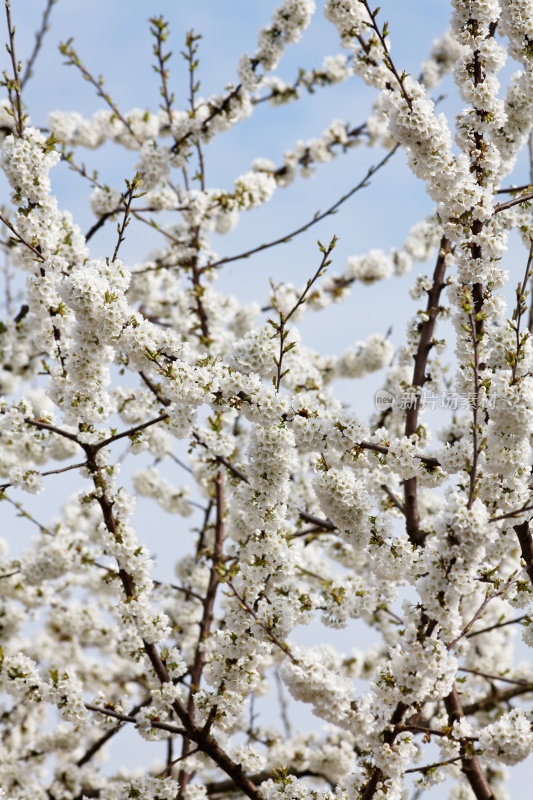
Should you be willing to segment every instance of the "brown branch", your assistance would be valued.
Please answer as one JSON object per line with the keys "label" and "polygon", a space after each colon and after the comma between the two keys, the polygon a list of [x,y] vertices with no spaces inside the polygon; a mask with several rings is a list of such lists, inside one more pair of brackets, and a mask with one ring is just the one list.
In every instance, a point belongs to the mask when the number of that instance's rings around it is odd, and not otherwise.
{"label": "brown branch", "polygon": [[[196,747],[195,749],[191,750],[186,754],[181,756],[174,759],[170,758],[167,759],[167,764],[164,770],[157,774],[156,777],[161,778],[172,775],[171,774],[172,767],[178,763],[183,761],[196,753],[200,751],[200,747]],[[168,740],[169,751],[172,743],[172,739],[170,736]]]}
{"label": "brown branch", "polygon": [[532,189],[533,183],[528,183],[530,184],[525,184],[520,186],[514,187],[509,187],[503,188],[496,190],[495,194],[504,194],[511,193],[528,190]]}
{"label": "brown branch", "polygon": [[194,693],[199,687],[201,675],[205,661],[205,653],[202,646],[209,635],[213,619],[213,612],[217,589],[220,582],[219,567],[223,558],[224,532],[224,524],[223,519],[225,512],[224,483],[223,474],[220,470],[215,479],[216,508],[215,537],[209,581],[204,601],[204,610],[202,620],[200,624],[200,633],[194,663],[191,669],[191,699]]}
{"label": "brown branch", "polygon": [[120,208],[109,212],[102,214],[96,222],[92,226],[87,232],[84,237],[86,242],[90,240],[93,236],[105,223],[108,219],[114,215]]}
{"label": "brown branch", "polygon": [[[383,445],[379,445],[366,441],[357,442],[356,448],[366,449],[375,452],[385,455],[387,455],[389,451],[388,447]],[[424,463],[429,469],[433,469],[439,467],[440,463],[438,459],[433,457],[425,456],[421,454],[415,454],[415,457]]]}
{"label": "brown branch", "polygon": [[[400,702],[397,706],[391,718],[390,723],[383,735],[384,743],[392,745],[396,737],[400,731],[400,726],[403,718],[408,708],[406,705]],[[360,791],[360,796],[361,800],[371,800],[376,792],[379,783],[383,780],[385,776],[382,770],[377,767],[373,767],[369,779],[364,787]]]}
{"label": "brown branch", "polygon": [[[433,346],[433,338],[439,307],[440,296],[445,284],[446,257],[451,251],[451,243],[444,235],[440,242],[439,251],[434,270],[432,285],[429,291],[424,321],[420,327],[420,333],[417,350],[414,356],[413,386],[420,389],[427,381],[426,370],[430,350]],[[423,546],[427,534],[420,529],[420,521],[417,494],[417,478],[413,477],[404,481],[404,502],[403,507],[406,520],[406,527],[407,533],[412,543],[419,546]],[[408,438],[417,432],[418,420],[420,396],[417,392],[413,401],[406,410],[405,434]]]}
{"label": "brown branch", "polygon": [[522,282],[518,284],[516,291],[516,304],[510,324],[515,333],[516,343],[516,348],[513,355],[512,370],[512,378],[511,383],[515,384],[517,381],[516,375],[523,347],[530,335],[529,331],[521,335],[520,328],[522,317],[526,312],[527,308],[526,299],[527,285],[531,276],[531,269],[533,261],[533,238],[530,238],[530,248],[524,276]]}
{"label": "brown branch", "polygon": [[24,420],[26,423],[35,427],[55,433],[77,443],[81,447],[83,446],[79,441],[76,435],[50,424],[38,419],[25,418]]}
{"label": "brown branch", "polygon": [[[204,645],[210,633],[217,590],[220,580],[219,567],[223,557],[224,531],[224,524],[223,519],[225,510],[223,476],[220,470],[215,479],[216,508],[215,534],[208,586],[203,603],[203,611],[193,663],[190,672],[190,684],[187,708],[190,718],[194,721],[195,711],[195,694],[199,691],[202,673],[205,663],[205,656]],[[179,777],[180,788],[178,796],[180,800],[191,777],[191,773],[181,769]],[[190,748],[189,737],[184,737],[183,741],[181,759],[187,758]],[[214,713],[216,713],[216,706],[214,706]]]}
{"label": "brown branch", "polygon": [[[477,757],[469,755],[462,743],[461,750],[462,770],[466,777],[477,800],[496,800],[482,770]],[[454,687],[451,693],[445,698],[444,702],[449,719],[450,725],[465,716],[458,694],[457,689]]]}
{"label": "brown branch", "polygon": [[[36,472],[41,477],[46,477],[51,475],[60,474],[69,471],[73,469],[81,468],[86,466],[86,462],[80,462],[75,464],[60,468],[43,472]],[[7,483],[0,486],[0,491],[4,491],[5,489],[9,488],[14,485],[11,483]]]}
{"label": "brown branch", "polygon": [[526,619],[526,615],[524,615],[513,619],[498,623],[476,631],[467,634],[465,638],[472,638],[477,636],[491,631],[497,629],[513,624],[521,622]]}
{"label": "brown branch", "polygon": [[[170,588],[185,594],[188,599],[193,598],[203,603],[204,598],[192,590],[192,589],[164,581],[162,581],[152,578],[152,581],[155,586]],[[108,573],[118,577],[119,575],[118,570],[100,563],[93,561],[92,564],[96,567],[107,572]]]}
{"label": "brown branch", "polygon": [[117,434],[115,434],[100,442],[92,446],[93,452],[96,452],[102,448],[114,442],[123,438],[132,436],[136,433],[158,423],[168,419],[168,414],[162,413],[158,417],[135,426],[127,430]]}
{"label": "brown branch", "polygon": [[18,325],[21,321],[25,318],[29,311],[29,307],[28,305],[24,303],[19,310],[13,321]]}
{"label": "brown branch", "polygon": [[477,713],[481,711],[485,712],[490,711],[496,708],[501,704],[507,703],[514,698],[532,692],[531,688],[524,686],[516,686],[505,690],[501,690],[492,685],[490,694],[478,700],[463,706],[463,712],[466,717]]}
{"label": "brown branch", "polygon": [[[136,716],[128,715],[120,713],[108,708],[85,703],[85,707],[89,710],[103,714],[124,722],[128,722],[136,725],[138,721]],[[172,724],[150,719],[150,723],[151,727],[171,732],[177,734],[182,735],[186,733],[184,729]]]}
{"label": "brown branch", "polygon": [[[195,725],[190,713],[181,701],[177,700],[171,706],[183,726],[184,730],[175,726],[165,727],[170,732],[185,735],[197,744],[203,752],[213,760],[236,784],[251,800],[262,800],[260,793],[251,779],[244,774],[241,765],[233,761],[210,734],[208,728]],[[88,464],[96,490],[96,499],[101,509],[105,525],[110,534],[116,539],[119,534],[118,524],[113,512],[113,501],[107,496],[105,480],[96,462],[94,448],[85,445]],[[170,681],[169,673],[156,645],[150,642],[143,641],[144,650],[160,683],[166,683]],[[135,582],[129,573],[119,566],[118,574],[127,598],[134,599],[136,592]],[[95,707],[95,710],[101,712],[101,708]]]}
{"label": "brown branch", "polygon": [[[355,141],[350,142],[334,140],[327,145],[327,148],[330,153],[334,154],[333,146],[342,146],[344,153],[348,150],[350,146],[354,144],[356,139],[365,131],[366,123],[350,130],[348,123],[345,126],[346,137]],[[306,146],[296,162],[298,166],[307,168],[316,162],[311,146]],[[285,164],[275,169],[268,173],[273,175],[276,179],[283,177],[289,173],[289,169]]]}
{"label": "brown branch", "polygon": [[[89,762],[96,753],[117,733],[122,729],[123,724],[118,724],[115,728],[110,729],[97,739],[93,743],[76,763],[76,767],[80,767]],[[140,710],[151,702],[151,698],[150,698],[133,707],[127,716],[129,720],[121,720],[122,723],[126,721],[131,721]],[[101,710],[99,706],[94,708]]]}
{"label": "brown branch", "polygon": [[[222,102],[220,106],[213,107],[213,109],[203,122],[201,126],[202,133],[203,132],[207,131],[210,122],[217,116],[225,111],[229,106],[232,100],[239,95],[242,88],[242,84],[238,84],[234,89],[229,92]],[[172,152],[177,152],[181,144],[186,141],[194,135],[194,131],[190,130],[175,141]],[[252,64],[253,69],[258,64]]]}
{"label": "brown branch", "polygon": [[419,767],[411,768],[405,770],[404,774],[407,774],[421,772],[422,774],[435,771],[439,767],[453,764],[461,760],[462,756],[458,756],[444,761],[436,762]]}
{"label": "brown branch", "polygon": [[390,55],[385,39],[386,33],[385,34],[386,22],[384,30],[380,29],[376,21],[376,18],[379,8],[372,12],[367,0],[361,0],[368,13],[371,21],[371,26],[377,35],[382,47],[384,55],[383,61],[386,66],[393,75],[397,82],[401,93],[411,111],[412,111],[412,100],[405,88],[404,81],[405,73],[401,75],[398,72]]}
{"label": "brown branch", "polygon": [[[209,796],[224,795],[238,792],[239,788],[232,781],[224,780],[206,783],[206,791]],[[321,779],[327,782],[333,788],[331,782],[325,775],[309,770],[293,770],[289,768],[286,773],[297,778],[308,777],[313,777]],[[273,778],[272,773],[265,770],[254,774],[251,777],[255,784],[258,785]]]}
{"label": "brown branch", "polygon": [[41,252],[35,247],[25,240],[20,233],[16,230],[12,224],[4,215],[0,213],[0,221],[13,233],[17,240],[33,253],[38,261],[43,262],[45,261],[45,259]]}
{"label": "brown branch", "polygon": [[337,531],[337,526],[328,519],[324,519],[311,514],[305,511],[300,510],[298,513],[300,518],[316,526],[320,529],[327,531]]}
{"label": "brown branch", "polygon": [[[232,474],[240,480],[248,484],[251,483],[245,473],[238,468],[230,461],[226,458],[222,456],[213,454],[213,460],[217,463],[224,466]],[[209,451],[208,445],[201,440],[198,434],[195,431],[192,436],[199,445]]]}
{"label": "brown branch", "polygon": [[6,579],[11,577],[15,575],[20,573],[22,571],[19,569],[17,569],[9,573],[5,573],[0,575],[0,579]]}
{"label": "brown branch", "polygon": [[533,199],[533,193],[528,193],[528,194],[518,197],[504,203],[497,204],[494,208],[493,211],[495,214],[503,210],[513,207],[513,206]]}
{"label": "brown branch", "polygon": [[140,377],[157,399],[163,406],[167,407],[171,405],[171,401],[163,396],[153,381],[142,371],[139,372]]}
{"label": "brown branch", "polygon": [[[21,94],[20,69],[20,63],[17,61],[15,49],[15,29],[12,23],[11,14],[11,5],[10,0],[5,0],[5,5],[9,42],[6,46],[7,51],[10,55],[13,72],[13,80],[9,79],[6,72],[5,75],[9,98],[11,102],[14,120],[18,136],[23,138],[24,130],[24,118]],[[15,96],[15,102],[12,98],[13,92]]]}
{"label": "brown branch", "polygon": [[137,172],[132,181],[126,180],[127,192],[123,196],[124,210],[122,223],[118,225],[118,237],[111,261],[112,263],[116,261],[120,247],[125,237],[125,230],[129,223],[129,219],[131,211],[131,206],[133,199],[140,196],[140,194],[135,194],[136,189],[138,189],[142,182],[142,173]]}
{"label": "brown branch", "polygon": [[201,334],[199,337],[200,341],[204,346],[209,347],[212,341],[210,336],[208,318],[202,299],[204,288],[201,284],[201,279],[202,269],[198,267],[199,236],[200,230],[199,226],[195,228],[195,234],[193,244],[196,251],[191,260],[191,279],[193,286],[193,293],[196,305],[196,312],[198,317]]}
{"label": "brown branch", "polygon": [[385,492],[395,507],[399,509],[402,514],[406,515],[405,507],[404,505],[397,496],[386,484],[382,484],[381,487]]}
{"label": "brown branch", "polygon": [[449,734],[447,732],[437,729],[431,728],[427,726],[420,724],[412,723],[411,725],[408,721],[407,723],[398,725],[397,728],[398,732],[409,731],[417,733],[422,733],[425,735],[430,735],[440,737],[448,737]]}
{"label": "brown branch", "polygon": [[497,675],[492,674],[477,670],[471,669],[464,667],[458,667],[459,671],[465,672],[471,674],[484,678],[490,681],[500,681],[526,688],[530,691],[533,691],[533,684],[522,679],[512,679]]}
{"label": "brown branch", "polygon": [[533,505],[526,505],[520,508],[519,508],[498,516],[491,517],[488,522],[495,522],[500,521],[504,519],[511,519],[524,513],[533,510]]}
{"label": "brown branch", "polygon": [[296,660],[287,645],[282,642],[273,632],[267,624],[261,620],[255,611],[237,591],[230,580],[227,578],[226,582],[235,597],[243,609],[246,610],[259,626],[267,635],[272,642],[295,664]]}
{"label": "brown branch", "polygon": [[522,557],[525,563],[525,568],[533,586],[533,541],[528,520],[515,526],[514,527],[520,546]]}

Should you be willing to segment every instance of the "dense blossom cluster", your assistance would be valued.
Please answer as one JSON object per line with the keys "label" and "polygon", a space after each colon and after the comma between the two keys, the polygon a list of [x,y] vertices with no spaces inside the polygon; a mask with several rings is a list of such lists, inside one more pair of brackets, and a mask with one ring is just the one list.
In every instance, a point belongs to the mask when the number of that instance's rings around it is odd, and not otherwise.
{"label": "dense blossom cluster", "polygon": [[[325,0],[322,11],[346,50],[288,83],[273,73],[288,46],[299,42],[316,9],[315,0],[284,0],[258,35],[257,49],[238,60],[238,81],[205,100],[196,93],[194,36],[187,37],[191,107],[174,108],[164,64],[165,22],[152,19],[163,103],[158,112],[135,109],[122,114],[66,44],[62,49],[108,104],[88,119],[77,112],[52,112],[44,129],[25,118],[17,68],[0,107],[1,167],[10,187],[10,210],[2,209],[8,267],[17,270],[24,304],[17,313],[8,302],[0,329],[0,468],[2,504],[39,529],[33,544],[13,553],[0,541],[0,787],[6,800],[201,800],[236,797],[254,800],[403,800],[415,780],[417,797],[449,778],[452,800],[506,800],[505,770],[533,754],[533,670],[514,653],[514,625],[522,623],[524,645],[533,647],[533,537],[532,533],[533,333],[530,284],[533,267],[532,186],[505,186],[533,129],[533,2],[529,0],[452,0],[450,29],[434,43],[418,77],[406,75],[393,59],[394,34],[367,0]],[[434,208],[397,247],[350,255],[341,269],[329,270],[336,241],[320,245],[322,259],[304,286],[272,283],[264,302],[245,305],[218,289],[215,278],[225,263],[281,243],[270,242],[234,258],[213,253],[210,233],[225,234],[239,222],[239,215],[270,202],[277,191],[361,143],[390,151],[355,187],[362,190],[400,147],[415,177],[423,181]],[[228,188],[208,187],[201,148],[267,102],[275,107],[358,76],[377,92],[370,115],[355,127],[336,117],[318,138],[298,142],[277,164],[260,156]],[[390,281],[433,258],[434,273],[415,277],[409,294],[420,305],[399,348],[378,332],[327,355],[307,346],[297,325],[306,316],[380,281]],[[151,500],[154,515],[170,515],[180,553],[171,583],[161,580],[149,539],[134,518],[136,499]],[[50,174],[62,155],[86,181],[96,225],[86,236],[53,196]],[[105,184],[76,163],[79,148],[99,148],[108,140],[132,151],[137,178],[122,189]],[[48,491],[48,475],[76,470],[82,486],[46,525],[26,508],[26,496]],[[366,423],[335,396],[335,381],[367,378],[381,369],[375,412]],[[152,761],[146,769],[118,764],[102,770],[100,756],[125,727],[131,728]],[[163,243],[132,265],[118,258],[126,225],[149,220]],[[423,393],[464,399],[432,442]],[[452,73],[462,106],[452,127],[430,92]],[[116,249],[107,259],[93,255],[91,235],[109,222],[118,227]],[[512,230],[521,236],[523,265],[509,277],[502,264]],[[315,731],[294,729],[290,716],[303,703],[319,720]],[[343,650],[327,641],[331,629],[344,630],[360,646]],[[325,632],[323,642],[304,646],[298,629],[311,625]],[[509,56],[519,67],[502,93],[497,75]],[[120,479],[121,462],[149,453],[131,476]],[[448,352],[442,325],[453,324],[456,355]],[[374,643],[365,649],[360,625],[372,631]],[[268,699],[268,725],[255,711]],[[509,305],[508,281],[519,286]]]}

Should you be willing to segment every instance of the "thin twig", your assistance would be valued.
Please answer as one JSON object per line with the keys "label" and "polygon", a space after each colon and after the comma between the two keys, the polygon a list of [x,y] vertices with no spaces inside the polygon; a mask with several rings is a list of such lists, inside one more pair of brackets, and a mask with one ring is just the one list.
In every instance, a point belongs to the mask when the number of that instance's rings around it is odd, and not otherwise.
{"label": "thin twig", "polygon": [[513,510],[501,515],[492,517],[489,520],[489,522],[497,522],[506,519],[511,519],[529,511],[533,511],[533,505],[526,505],[518,509]]}
{"label": "thin twig", "polygon": [[109,437],[93,446],[93,453],[108,445],[125,437],[131,437],[136,433],[158,423],[168,419],[168,414],[164,413],[157,417],[144,423],[142,423],[127,430]]}
{"label": "thin twig", "polygon": [[26,423],[35,427],[55,433],[75,442],[79,445],[82,446],[76,435],[62,429],[38,419],[24,418]]}
{"label": "thin twig", "polygon": [[[100,713],[114,718],[121,721],[136,724],[138,723],[136,716],[123,714],[107,708],[86,703],[85,704],[86,708],[91,711]],[[150,720],[151,727],[171,732],[179,735],[183,735],[187,732],[178,726],[156,720]]]}
{"label": "thin twig", "polygon": [[513,583],[517,582],[520,577],[526,570],[526,568],[524,568],[512,574],[503,584],[501,588],[491,593],[487,593],[485,599],[468,623],[464,627],[460,634],[456,637],[446,646],[449,651],[464,637],[468,634],[472,626],[479,618],[491,600],[504,594]]}
{"label": "thin twig", "polygon": [[35,247],[22,237],[22,235],[16,230],[12,224],[4,215],[0,213],[0,221],[12,232],[16,239],[31,251],[35,256],[38,261],[43,262],[45,261],[45,259],[41,252]]}
{"label": "thin twig", "polygon": [[[81,468],[86,466],[86,462],[80,462],[75,464],[66,466],[66,467],[50,470],[43,472],[39,472],[35,471],[38,476],[42,477],[46,477],[51,475],[60,474],[74,469]],[[8,483],[0,485],[0,491],[3,491],[8,488],[12,487],[15,484]]]}
{"label": "thin twig", "polygon": [[400,500],[396,494],[392,492],[386,484],[382,484],[381,487],[385,492],[395,507],[399,509],[403,515],[406,513],[404,504]]}
{"label": "thin twig", "polygon": [[104,90],[103,86],[104,82],[101,75],[97,80],[82,63],[76,51],[72,46],[73,39],[71,37],[67,42],[61,43],[59,47],[60,53],[67,59],[66,63],[78,68],[85,79],[96,89],[97,95],[103,99],[111,109],[113,113],[122,123],[139,146],[142,146],[143,142],[141,138],[135,133],[130,123],[121,113],[119,109],[112,99]]}
{"label": "thin twig", "polygon": [[227,579],[226,582],[235,597],[243,609],[247,611],[266,634],[271,641],[285,653],[293,663],[297,663],[295,659],[287,645],[285,644],[276,636],[268,625],[262,621],[254,610],[247,602],[236,590],[231,580]]}
{"label": "thin twig", "polygon": [[466,635],[466,638],[472,638],[512,624],[515,624],[521,622],[526,619],[526,615],[522,615],[522,616],[506,621],[495,624],[482,629],[471,632]]}
{"label": "thin twig", "polygon": [[1,498],[2,501],[6,501],[13,506],[19,511],[19,516],[27,519],[39,528],[40,532],[46,535],[53,537],[55,534],[49,529],[43,525],[37,520],[28,512],[23,508],[22,504],[10,498],[7,494],[3,494]]}
{"label": "thin twig", "polygon": [[420,772],[423,774],[427,772],[431,772],[435,771],[439,767],[445,766],[456,763],[462,759],[462,756],[458,756],[444,761],[436,762],[419,767],[411,768],[407,769],[404,774],[415,773]]}
{"label": "thin twig", "polygon": [[[11,14],[11,7],[10,0],[5,0],[5,7],[7,22],[9,42],[6,48],[10,56],[13,72],[13,77],[10,81],[6,72],[4,74],[9,96],[11,102],[14,120],[18,136],[22,137],[24,133],[24,118],[21,93],[20,70],[20,63],[17,61],[15,49],[15,29],[12,23]],[[15,95],[15,100],[11,99],[13,94]]]}
{"label": "thin twig", "polygon": [[122,223],[117,226],[118,238],[111,261],[112,263],[116,261],[120,247],[125,237],[125,230],[129,223],[129,219],[131,211],[131,204],[134,198],[140,197],[142,194],[135,194],[136,189],[142,184],[142,173],[137,172],[132,181],[130,182],[126,179],[127,193],[123,196],[124,208]]}
{"label": "thin twig", "polygon": [[150,31],[155,38],[155,42],[153,46],[153,52],[157,59],[157,63],[154,67],[155,71],[159,74],[161,81],[160,92],[163,102],[160,107],[164,111],[168,114],[169,124],[172,125],[173,117],[173,111],[172,107],[174,100],[174,94],[169,92],[169,73],[166,64],[172,54],[171,52],[163,53],[163,43],[167,40],[169,33],[169,24],[162,16],[150,18],[149,22],[151,26]]}
{"label": "thin twig", "polygon": [[158,778],[162,778],[171,774],[171,768],[177,764],[181,762],[200,751],[200,746],[188,751],[187,753],[176,758],[168,761],[167,765],[164,770],[159,773],[154,777]]}
{"label": "thin twig", "polygon": [[508,187],[499,189],[494,193],[499,194],[506,194],[529,190],[533,187],[532,183],[528,183],[530,184],[525,184],[520,186],[514,187]]}
{"label": "thin twig", "polygon": [[314,525],[323,530],[328,531],[336,531],[338,527],[328,519],[324,519],[311,514],[303,510],[299,510],[298,513],[301,519]]}
{"label": "thin twig", "polygon": [[278,357],[274,359],[276,366],[276,375],[274,379],[275,392],[279,392],[282,378],[287,373],[282,371],[282,364],[284,355],[294,347],[294,343],[287,343],[286,341],[288,334],[286,330],[286,324],[297,310],[305,301],[308,293],[310,289],[314,284],[324,273],[331,262],[329,257],[335,246],[338,238],[334,235],[331,241],[327,248],[319,242],[318,243],[320,249],[323,255],[319,266],[312,278],[308,280],[304,289],[289,312],[286,316],[279,310],[279,324],[269,319],[268,322],[275,328],[275,335],[279,336],[279,350]]}
{"label": "thin twig", "polygon": [[533,193],[528,193],[528,194],[518,197],[504,203],[497,204],[493,210],[494,214],[506,209],[513,207],[515,205],[526,202],[533,199]]}
{"label": "thin twig", "polygon": [[376,18],[379,8],[372,12],[367,0],[362,0],[371,20],[371,26],[377,35],[382,47],[384,55],[383,60],[386,66],[395,78],[399,86],[400,91],[406,102],[410,110],[412,110],[412,100],[407,91],[404,84],[405,73],[399,74],[393,62],[386,42],[387,30],[387,24],[386,22],[382,31],[376,22]]}
{"label": "thin twig", "polygon": [[58,0],[47,0],[47,4],[44,10],[40,28],[36,31],[34,48],[30,56],[27,61],[23,77],[21,79],[20,84],[22,90],[34,73],[33,69],[42,45],[44,37],[49,28],[49,18],[53,6]]}
{"label": "thin twig", "polygon": [[495,680],[504,682],[523,687],[528,687],[533,692],[533,683],[520,679],[511,679],[498,675],[490,674],[485,672],[464,667],[458,667],[459,671],[465,672],[471,674],[493,681]]}
{"label": "thin twig", "polygon": [[368,180],[386,164],[399,148],[399,144],[396,144],[384,157],[377,165],[371,167],[361,181],[324,212],[315,214],[312,220],[287,234],[270,242],[266,243],[234,256],[226,257],[214,262],[210,262],[201,268],[201,271],[218,268],[224,264],[238,260],[247,258],[254,254],[283,243],[286,243],[299,234],[304,232],[328,216],[335,213],[339,207],[359,190],[368,186]]}
{"label": "thin twig", "polygon": [[516,342],[516,349],[513,355],[512,370],[512,379],[511,384],[515,384],[518,365],[521,358],[521,351],[530,335],[531,335],[529,330],[521,336],[520,331],[521,320],[527,309],[526,298],[526,288],[531,276],[531,270],[533,259],[533,237],[530,241],[530,248],[524,276],[522,283],[518,285],[516,292],[516,304],[510,323],[515,332]]}
{"label": "thin twig", "polygon": [[[76,763],[76,767],[81,767],[85,764],[88,763],[95,754],[117,733],[123,728],[122,720],[116,727],[107,731],[92,744]],[[151,697],[146,700],[138,704],[132,708],[128,716],[133,719],[142,708],[151,703]]]}

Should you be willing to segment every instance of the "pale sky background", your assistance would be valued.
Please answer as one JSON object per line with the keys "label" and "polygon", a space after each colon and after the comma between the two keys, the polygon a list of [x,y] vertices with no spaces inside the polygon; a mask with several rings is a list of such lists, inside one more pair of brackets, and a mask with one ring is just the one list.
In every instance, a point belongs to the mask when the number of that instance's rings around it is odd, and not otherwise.
{"label": "pale sky background", "polygon": [[[122,0],[59,0],[51,14],[51,28],[24,97],[33,125],[45,126],[49,110],[77,110],[88,116],[104,105],[74,67],[63,67],[57,44],[74,36],[74,45],[88,70],[104,76],[106,88],[123,112],[135,107],[156,111],[159,104],[158,77],[152,68],[153,59],[148,17],[162,15],[170,21],[171,85],[178,109],[187,106],[186,69],[179,52],[191,27],[200,35],[200,94],[205,97],[236,80],[236,67],[242,51],[255,52],[258,27],[267,24],[277,3],[272,0]],[[341,272],[347,256],[376,248],[400,247],[411,226],[433,210],[422,185],[409,171],[401,151],[370,185],[345,203],[339,212],[289,243],[225,267],[217,285],[247,302],[266,300],[270,279],[302,285],[318,266],[317,238],[327,243],[335,233],[339,238],[331,271]],[[375,94],[356,77],[343,84],[303,94],[301,100],[278,109],[262,103],[251,118],[219,136],[205,151],[207,184],[213,187],[232,187],[234,178],[248,170],[253,159],[266,156],[281,165],[284,150],[293,148],[297,140],[317,137],[335,117],[356,125],[367,118]],[[230,234],[213,240],[220,256],[235,254],[293,230],[333,203],[359,181],[384,153],[361,146],[319,167],[313,179],[298,178],[288,189],[278,189],[272,201],[256,211],[241,214],[239,226]],[[410,274],[368,287],[356,285],[349,301],[316,314],[310,311],[300,329],[305,343],[323,352],[339,352],[375,331],[385,333],[392,324],[392,343],[402,343],[407,322],[418,306],[406,294],[418,272],[432,271],[432,262],[414,267]],[[448,28],[449,0],[382,0],[381,18],[389,20],[393,57],[398,68],[417,75],[433,41]],[[324,56],[341,52],[335,28],[324,19],[320,7],[300,44],[288,48],[276,74],[291,82],[301,68],[320,67]],[[153,577],[172,579],[172,561],[177,550],[188,549],[175,530],[176,524],[187,531],[190,523],[158,511],[157,527],[153,522],[153,502],[140,500],[135,519],[142,540],[143,530],[150,529],[149,545],[158,557]],[[75,159],[99,170],[99,179],[112,186],[122,187],[124,178],[132,176],[137,154],[110,143],[96,151],[78,150]],[[89,208],[90,186],[61,163],[52,172],[52,184],[62,207],[69,208],[84,231],[96,221]],[[11,496],[23,502],[43,523],[49,519],[69,491],[76,491],[83,483],[74,473],[47,479],[46,492],[35,499],[14,491]],[[12,0],[18,56],[23,62],[31,50],[44,5],[43,0]],[[372,412],[374,392],[381,384],[384,372],[363,381],[339,383],[339,396],[365,418]],[[120,256],[128,263],[139,263],[160,239],[145,227],[131,225]],[[111,751],[122,760],[128,747],[141,764],[152,759],[162,746],[139,743],[136,734],[121,733]],[[3,503],[1,510],[14,553],[27,544],[36,533],[27,522],[16,520],[12,508]],[[341,651],[370,641],[362,625],[329,634]],[[111,223],[91,241],[92,256],[110,255],[115,242],[115,224]],[[505,265],[512,271],[511,294],[524,271],[524,250],[514,241]],[[459,108],[450,77],[436,91],[447,94],[439,109],[450,113]],[[298,703],[297,724],[319,730],[321,723]],[[513,769],[512,797],[522,796],[519,782],[532,773],[521,767]],[[316,643],[317,627],[295,636],[304,643]],[[523,159],[514,179],[517,184],[530,179]],[[424,796],[437,800],[445,796],[441,786]],[[151,459],[130,459],[131,467],[140,468]],[[177,482],[185,479],[173,469],[167,476]],[[512,64],[501,73],[508,76],[517,66]],[[2,67],[9,66],[5,52]]]}

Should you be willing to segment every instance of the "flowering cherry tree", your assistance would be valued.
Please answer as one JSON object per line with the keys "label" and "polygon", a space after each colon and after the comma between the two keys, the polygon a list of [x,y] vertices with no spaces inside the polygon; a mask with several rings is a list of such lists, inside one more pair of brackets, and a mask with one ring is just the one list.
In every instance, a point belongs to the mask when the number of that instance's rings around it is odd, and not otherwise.
{"label": "flowering cherry tree", "polygon": [[[176,105],[169,78],[169,26],[162,16],[150,20],[160,92],[152,110],[122,110],[68,41],[60,47],[64,58],[97,92],[102,108],[89,119],[77,112],[52,112],[44,127],[35,127],[25,111],[24,94],[55,0],[49,0],[29,63],[19,63],[9,0],[5,0],[10,63],[0,110],[1,164],[12,194],[1,212],[7,267],[25,293],[19,308],[6,303],[0,329],[0,469],[3,510],[13,505],[37,531],[32,546],[13,557],[5,545],[0,552],[2,734],[0,742],[0,786],[9,800],[198,800],[239,797],[254,800],[386,800],[447,793],[453,800],[504,800],[508,769],[533,753],[533,668],[517,659],[515,632],[533,647],[533,573],[531,439],[533,433],[532,188],[528,169],[517,185],[509,179],[533,126],[533,0],[452,0],[450,29],[433,44],[418,76],[406,74],[393,57],[394,32],[368,0],[284,0],[258,35],[256,48],[240,57],[235,81],[204,99],[197,85],[198,36],[188,33],[184,53],[190,86],[188,107]],[[290,235],[312,236],[312,226],[365,187],[401,148],[433,203],[433,211],[390,253],[377,248],[335,264],[335,237],[319,245],[313,270],[304,286],[267,284],[262,304],[241,305],[216,289],[223,265],[286,241],[287,235],[239,254],[214,254],[209,236],[232,230],[242,212],[268,202],[277,191],[354,145],[381,148],[376,162],[341,200]],[[340,82],[360,79],[376,91],[372,115],[355,129],[336,118],[320,137],[286,152],[280,164],[260,158],[228,188],[208,187],[203,153],[215,137],[253,114],[258,104],[284,105]],[[415,262],[429,262],[428,273],[415,279],[411,295],[421,304],[398,350],[379,332],[334,357],[307,347],[295,325],[332,303],[350,303],[353,284],[372,284],[406,273]],[[187,552],[176,561],[174,583],[159,581],[146,532],[131,523],[136,497],[151,498],[156,513],[175,514],[180,530],[190,529]],[[298,44],[315,11],[337,30],[340,52],[286,84],[275,72],[286,48]],[[62,158],[88,191],[96,222],[86,235],[52,194],[49,173]],[[136,171],[120,189],[108,185],[83,167],[82,151],[111,141],[136,153]],[[381,369],[376,412],[367,420],[335,398],[335,380],[360,378]],[[60,517],[47,524],[28,511],[22,494],[55,491],[66,471],[77,471],[83,489],[63,499]],[[468,399],[432,441],[423,402],[426,389]],[[146,223],[160,234],[159,249],[131,264],[119,257],[128,226]],[[151,767],[102,763],[102,754],[129,729],[140,739]],[[343,652],[328,642],[328,629],[350,626],[356,619],[370,629],[377,644]],[[463,109],[451,120],[435,109],[436,87],[452,71]],[[126,459],[149,452],[155,466],[135,469],[130,485],[121,480],[119,442],[128,446]],[[105,226],[116,229],[115,247],[105,259],[91,256],[92,237]],[[512,275],[500,268],[511,230],[522,239],[522,258]],[[265,725],[254,714],[254,699],[280,693],[280,711]],[[318,645],[303,646],[294,639],[295,627],[313,623]],[[301,703],[318,718],[315,730],[297,730]],[[455,329],[455,356],[438,337],[446,319]],[[502,89],[496,76],[509,56],[517,69]],[[173,458],[178,464],[171,483],[162,466]],[[518,288],[510,306],[504,298],[507,281]],[[444,358],[451,362],[453,379],[445,378]]]}

